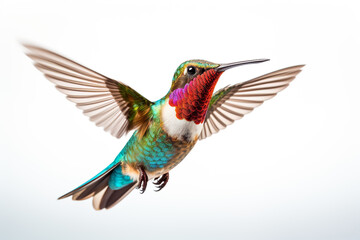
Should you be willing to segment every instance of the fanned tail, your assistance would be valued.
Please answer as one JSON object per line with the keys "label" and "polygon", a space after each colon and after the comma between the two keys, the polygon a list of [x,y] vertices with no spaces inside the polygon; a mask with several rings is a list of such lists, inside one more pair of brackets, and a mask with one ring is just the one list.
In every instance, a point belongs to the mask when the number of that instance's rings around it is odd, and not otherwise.
{"label": "fanned tail", "polygon": [[101,191],[96,194],[95,195],[93,199],[93,206],[95,210],[99,210],[104,209],[104,208],[109,209],[116,205],[118,203],[124,198],[137,186],[137,182],[131,182],[120,189],[116,190],[111,189],[108,185]]}
{"label": "fanned tail", "polygon": [[137,181],[132,180],[129,176],[122,174],[122,167],[121,162],[114,162],[94,177],[82,185],[57,199],[63,199],[72,196],[72,200],[84,200],[93,197],[93,205],[94,209],[99,210],[106,208],[107,209],[111,208],[119,202],[131,192],[137,185]]}

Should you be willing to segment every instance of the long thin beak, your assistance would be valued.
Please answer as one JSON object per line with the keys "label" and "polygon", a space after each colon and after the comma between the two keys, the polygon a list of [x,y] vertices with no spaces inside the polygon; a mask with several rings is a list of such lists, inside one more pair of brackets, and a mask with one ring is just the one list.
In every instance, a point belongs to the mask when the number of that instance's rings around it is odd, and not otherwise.
{"label": "long thin beak", "polygon": [[269,59],[254,59],[256,60],[251,60],[241,61],[230,63],[224,64],[220,64],[220,66],[214,69],[220,72],[222,72],[231,68],[236,67],[247,64],[260,63],[265,62],[271,60]]}

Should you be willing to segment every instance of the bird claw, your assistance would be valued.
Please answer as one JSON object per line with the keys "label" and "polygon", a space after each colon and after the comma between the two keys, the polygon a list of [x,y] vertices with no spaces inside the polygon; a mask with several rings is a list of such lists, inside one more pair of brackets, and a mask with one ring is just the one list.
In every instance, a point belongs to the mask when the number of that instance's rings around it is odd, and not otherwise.
{"label": "bird claw", "polygon": [[166,185],[169,179],[169,173],[166,173],[164,174],[159,177],[155,178],[153,183],[156,185],[157,189],[155,191],[157,192],[164,188]]}
{"label": "bird claw", "polygon": [[147,173],[146,175],[145,168],[142,166],[140,166],[139,170],[140,174],[139,179],[139,183],[137,187],[139,189],[140,187],[140,192],[142,195],[145,191],[147,186],[148,178]]}

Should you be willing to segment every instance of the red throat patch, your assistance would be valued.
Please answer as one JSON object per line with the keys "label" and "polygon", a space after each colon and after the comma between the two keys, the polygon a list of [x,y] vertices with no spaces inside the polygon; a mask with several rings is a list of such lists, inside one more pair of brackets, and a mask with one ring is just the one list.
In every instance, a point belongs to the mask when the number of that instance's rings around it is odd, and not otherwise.
{"label": "red throat patch", "polygon": [[197,124],[203,123],[205,118],[209,103],[213,93],[215,87],[218,80],[222,73],[223,72],[218,72],[212,69],[206,71],[188,83],[182,88],[177,89],[172,92],[169,97],[169,103],[171,107],[176,107],[176,117],[181,120],[181,119],[185,119],[188,121],[193,121]]}

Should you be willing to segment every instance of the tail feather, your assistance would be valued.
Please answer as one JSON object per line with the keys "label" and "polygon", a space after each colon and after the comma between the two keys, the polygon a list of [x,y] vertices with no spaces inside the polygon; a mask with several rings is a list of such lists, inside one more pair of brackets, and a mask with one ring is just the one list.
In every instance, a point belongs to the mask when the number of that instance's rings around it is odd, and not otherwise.
{"label": "tail feather", "polygon": [[113,163],[93,178],[88,181],[79,187],[60,197],[59,199],[62,199],[71,196],[73,200],[84,200],[93,197],[93,205],[94,209],[99,210],[106,208],[107,209],[111,208],[119,202],[133,190],[137,185],[137,181],[130,180],[130,177],[122,174],[122,165],[119,163]]}
{"label": "tail feather", "polygon": [[66,198],[70,196],[72,196],[80,192],[86,188],[91,186],[96,183],[100,180],[109,175],[116,167],[120,165],[120,162],[115,163],[114,161],[112,164],[111,164],[106,168],[98,174],[88,181],[83,184],[77,188],[69,192],[58,198],[58,200]]}
{"label": "tail feather", "polygon": [[74,194],[72,197],[73,200],[84,200],[89,198],[95,195],[107,186],[110,176],[110,172],[107,176],[94,182],[81,191]]}
{"label": "tail feather", "polygon": [[114,190],[109,187],[104,188],[104,189],[95,195],[93,199],[93,205],[94,209],[98,210],[105,209],[103,208],[109,209],[114,206],[124,198],[136,187],[137,183],[138,182],[133,182],[129,184],[120,189],[116,190]]}

